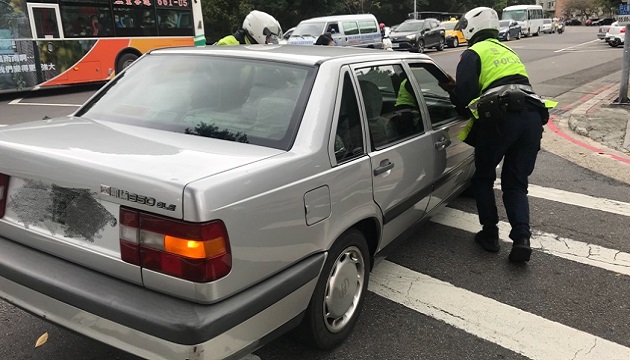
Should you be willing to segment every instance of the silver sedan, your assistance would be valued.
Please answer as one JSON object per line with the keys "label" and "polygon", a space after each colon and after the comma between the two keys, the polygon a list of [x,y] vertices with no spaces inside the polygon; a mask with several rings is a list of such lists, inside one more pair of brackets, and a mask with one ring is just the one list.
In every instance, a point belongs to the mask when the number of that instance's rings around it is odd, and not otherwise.
{"label": "silver sedan", "polygon": [[72,330],[143,357],[153,359],[226,359],[244,355],[295,326],[304,342],[325,350],[347,339],[362,310],[371,268],[401,239],[467,187],[473,170],[473,150],[455,136],[466,124],[438,84],[447,77],[427,55],[361,49],[277,45],[165,49],[149,52],[107,84],[72,116],[5,127],[0,132],[0,298]]}

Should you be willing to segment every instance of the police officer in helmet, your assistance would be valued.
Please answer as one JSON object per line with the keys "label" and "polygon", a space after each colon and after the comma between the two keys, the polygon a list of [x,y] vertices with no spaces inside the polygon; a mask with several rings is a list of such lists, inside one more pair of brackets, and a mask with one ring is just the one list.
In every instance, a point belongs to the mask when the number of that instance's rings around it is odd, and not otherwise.
{"label": "police officer in helmet", "polygon": [[512,229],[509,235],[514,242],[508,260],[515,262],[529,261],[531,256],[529,206],[527,197],[528,179],[534,168],[541,141],[543,127],[549,116],[547,108],[555,106],[554,102],[546,101],[534,93],[525,67],[516,53],[496,39],[499,31],[499,19],[495,10],[485,7],[478,7],[466,13],[457,24],[456,29],[461,29],[470,47],[462,53],[456,72],[456,80],[450,77],[440,84],[451,95],[451,100],[461,112],[471,115],[471,120],[466,128],[460,135],[460,139],[475,147],[475,162],[476,170],[472,180],[482,230],[475,235],[475,240],[484,250],[497,253],[500,249],[497,225],[499,221],[493,187],[496,176],[496,167],[503,160],[501,179],[502,197]]}
{"label": "police officer in helmet", "polygon": [[241,28],[233,34],[226,36],[218,41],[215,45],[232,45],[267,44],[277,44],[280,37],[282,37],[282,30],[280,24],[273,16],[261,11],[253,10],[245,18]]}

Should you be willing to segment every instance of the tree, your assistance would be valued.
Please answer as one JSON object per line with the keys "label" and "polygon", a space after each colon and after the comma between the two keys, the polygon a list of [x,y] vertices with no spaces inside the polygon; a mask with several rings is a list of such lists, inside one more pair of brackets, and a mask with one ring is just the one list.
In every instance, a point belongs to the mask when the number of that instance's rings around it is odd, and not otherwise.
{"label": "tree", "polygon": [[568,0],[565,10],[565,17],[568,18],[577,13],[581,18],[586,18],[597,12],[597,6],[594,0]]}

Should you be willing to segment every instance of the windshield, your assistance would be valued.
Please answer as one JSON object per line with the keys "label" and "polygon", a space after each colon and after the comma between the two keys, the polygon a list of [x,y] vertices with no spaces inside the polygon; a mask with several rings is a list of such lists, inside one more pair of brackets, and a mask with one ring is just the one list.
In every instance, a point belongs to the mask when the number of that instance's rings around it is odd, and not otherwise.
{"label": "windshield", "polygon": [[445,22],[440,24],[445,30],[453,30],[456,24],[456,22]]}
{"label": "windshield", "polygon": [[300,23],[295,29],[291,36],[317,36],[322,34],[325,26],[325,22],[318,22],[316,23],[311,22],[307,23]]}
{"label": "windshield", "polygon": [[418,31],[422,29],[424,24],[424,21],[412,21],[410,22],[404,22],[395,29],[396,32],[409,32]]}
{"label": "windshield", "polygon": [[510,10],[508,11],[504,11],[502,14],[502,19],[505,20],[526,21],[527,19],[527,11],[525,10]]}
{"label": "windshield", "polygon": [[113,80],[109,85],[76,114],[86,118],[170,131],[180,133],[247,143],[287,150],[292,143],[313,77],[314,68],[289,64],[195,55],[156,54],[142,58]]}
{"label": "windshield", "polygon": [[499,23],[500,27],[502,28],[509,27],[509,26],[511,22],[511,20],[501,20]]}

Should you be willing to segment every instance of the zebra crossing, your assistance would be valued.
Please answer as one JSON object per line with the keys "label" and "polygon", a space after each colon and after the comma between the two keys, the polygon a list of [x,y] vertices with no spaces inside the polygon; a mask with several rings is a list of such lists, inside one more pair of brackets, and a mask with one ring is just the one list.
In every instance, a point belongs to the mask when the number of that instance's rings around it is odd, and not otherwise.
{"label": "zebra crossing", "polygon": [[[525,309],[505,301],[474,290],[463,280],[457,285],[443,279],[441,274],[449,271],[447,266],[433,274],[426,274],[422,267],[410,266],[412,254],[407,260],[391,259],[382,262],[372,270],[368,291],[387,302],[392,302],[477,338],[501,347],[514,355],[500,358],[524,358],[540,360],[572,359],[593,360],[630,360],[630,338],[620,342],[615,336],[607,336],[606,324],[600,324],[592,334],[574,313],[567,325],[560,320],[561,316],[550,319],[530,307]],[[534,229],[531,241],[535,257],[545,255],[562,262],[557,272],[567,271],[567,264],[575,263],[582,272],[596,269],[615,278],[630,276],[630,253],[598,244],[581,241],[563,235]],[[530,202],[540,201],[548,203],[573,206],[601,217],[612,216],[622,217],[626,221],[630,220],[630,203],[537,185],[529,185]],[[436,237],[433,241],[438,245],[440,236],[448,233],[471,242],[472,234],[479,230],[478,217],[474,212],[447,207],[431,219],[431,223],[444,228],[440,234],[420,234],[431,238]],[[361,350],[359,345],[344,345],[340,355],[335,351],[310,357],[305,355],[302,359],[354,359],[343,355],[349,349]],[[268,346],[273,350],[274,355],[266,348],[258,354],[262,360],[284,359],[281,347],[274,349],[274,343]],[[509,252],[509,223],[502,221],[498,224],[500,239]],[[621,326],[630,332],[630,319],[617,319],[611,328]],[[410,359],[423,358],[408,352],[408,357],[392,355],[391,359]],[[615,240],[623,243],[630,240],[629,231],[621,231],[622,238]],[[382,358],[363,354],[355,358],[368,359]],[[629,281],[623,281],[621,290],[627,291]],[[562,289],[552,289],[548,292],[561,294]],[[597,309],[598,304],[589,304],[588,309]],[[529,267],[538,266],[530,263],[522,271],[526,273]],[[434,358],[455,358],[436,354]],[[587,295],[575,294],[567,297],[573,298]],[[378,334],[368,341],[378,341]],[[363,312],[362,317],[374,315]],[[495,188],[501,189],[498,181]],[[626,186],[623,190],[630,195]],[[619,290],[613,287],[611,293]],[[470,355],[474,359],[480,355]],[[606,284],[600,287],[611,288]],[[609,309],[606,314],[615,312]]]}

